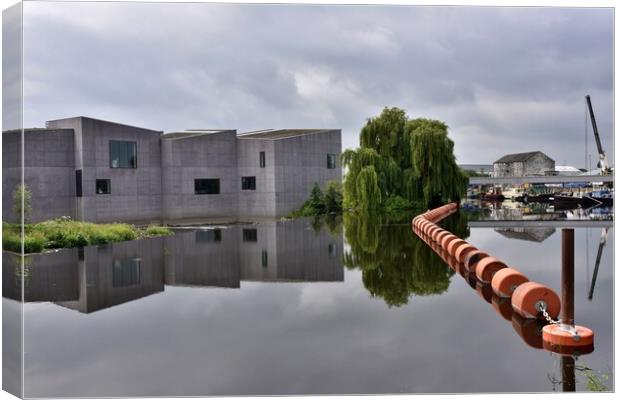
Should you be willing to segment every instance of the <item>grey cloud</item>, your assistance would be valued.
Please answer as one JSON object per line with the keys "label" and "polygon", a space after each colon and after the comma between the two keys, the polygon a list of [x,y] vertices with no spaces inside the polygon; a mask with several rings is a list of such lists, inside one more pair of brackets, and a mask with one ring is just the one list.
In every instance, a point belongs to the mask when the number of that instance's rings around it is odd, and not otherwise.
{"label": "grey cloud", "polygon": [[[607,9],[279,5],[84,3],[29,3],[25,17],[27,48],[25,61],[26,125],[41,125],[45,120],[79,113],[167,130],[191,127],[235,127],[242,130],[289,126],[341,127],[344,147],[356,147],[358,133],[366,118],[378,114],[385,105],[405,107],[412,117],[423,116],[445,120],[451,128],[459,162],[488,162],[519,147],[543,150],[556,159],[583,166],[583,95],[592,94],[606,151],[612,153],[613,11]],[[479,149],[488,143],[493,144],[487,153]],[[560,140],[566,145],[560,150],[553,144]]]}

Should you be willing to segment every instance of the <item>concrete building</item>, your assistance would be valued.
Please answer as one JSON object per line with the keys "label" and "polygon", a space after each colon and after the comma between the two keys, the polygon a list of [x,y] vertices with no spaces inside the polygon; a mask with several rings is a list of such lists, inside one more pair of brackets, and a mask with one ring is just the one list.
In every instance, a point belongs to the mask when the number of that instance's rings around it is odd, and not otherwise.
{"label": "concrete building", "polygon": [[[237,135],[236,130],[193,130],[169,133],[84,117],[47,121],[46,129],[27,129],[23,130],[24,158],[24,181],[32,193],[30,221],[35,222],[62,216],[93,222],[173,223],[214,221],[229,222],[280,217],[300,207],[308,196],[315,182],[322,187],[330,180],[342,180],[342,172],[340,164],[341,130],[267,130]],[[12,210],[12,193],[20,181],[22,160],[20,150],[22,130],[3,132],[3,220],[18,221]]]}
{"label": "concrete building", "polygon": [[493,165],[493,177],[512,177],[535,176],[541,176],[548,175],[554,171],[555,167],[555,161],[540,151],[535,151],[523,153],[508,154],[495,161]]}

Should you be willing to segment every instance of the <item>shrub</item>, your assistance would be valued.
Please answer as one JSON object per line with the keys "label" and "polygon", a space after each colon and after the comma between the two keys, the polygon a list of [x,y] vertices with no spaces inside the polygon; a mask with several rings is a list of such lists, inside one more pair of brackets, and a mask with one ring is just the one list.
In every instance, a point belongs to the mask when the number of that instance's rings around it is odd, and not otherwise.
{"label": "shrub", "polygon": [[2,244],[3,250],[19,253],[21,252],[21,238],[19,233],[15,233],[7,230],[3,230]]}
{"label": "shrub", "polygon": [[160,236],[169,235],[173,233],[171,229],[167,227],[161,226],[149,225],[144,231],[147,236]]}
{"label": "shrub", "polygon": [[36,253],[41,252],[45,248],[46,240],[44,236],[39,233],[33,233],[25,236],[24,241],[24,253]]}

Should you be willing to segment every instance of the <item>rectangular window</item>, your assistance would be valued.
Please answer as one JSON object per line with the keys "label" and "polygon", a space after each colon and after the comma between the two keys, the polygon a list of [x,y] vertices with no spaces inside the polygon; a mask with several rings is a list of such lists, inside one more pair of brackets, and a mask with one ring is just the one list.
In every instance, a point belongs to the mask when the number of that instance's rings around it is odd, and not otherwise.
{"label": "rectangular window", "polygon": [[134,258],[132,259],[118,259],[114,260],[113,265],[112,284],[113,288],[132,286],[140,284],[140,258]]}
{"label": "rectangular window", "polygon": [[328,246],[328,252],[329,258],[335,258],[337,255],[337,247],[335,243],[329,243]]}
{"label": "rectangular window", "polygon": [[263,267],[265,268],[268,267],[268,255],[267,250],[262,250],[261,258],[262,266]]}
{"label": "rectangular window", "polygon": [[220,179],[195,179],[195,194],[220,194]]}
{"label": "rectangular window", "polygon": [[76,197],[82,197],[83,193],[82,192],[82,170],[77,170],[75,171],[76,187]]}
{"label": "rectangular window", "polygon": [[252,177],[243,177],[241,178],[242,182],[242,190],[256,190],[256,179],[253,175]]}
{"label": "rectangular window", "polygon": [[210,229],[206,230],[198,230],[195,234],[195,238],[196,242],[221,242],[222,238],[220,229]]}
{"label": "rectangular window", "polygon": [[260,168],[265,168],[266,162],[265,156],[265,152],[263,151],[262,150],[259,154],[259,160],[260,158],[259,164],[260,162]]}
{"label": "rectangular window", "polygon": [[136,142],[126,141],[110,141],[109,152],[110,150],[110,168],[137,168],[137,146]]}
{"label": "rectangular window", "polygon": [[96,194],[110,194],[111,192],[111,184],[109,179],[97,179],[96,182]]}
{"label": "rectangular window", "polygon": [[335,169],[336,167],[336,155],[334,154],[327,154],[327,168],[330,169]]}
{"label": "rectangular window", "polygon": [[257,229],[243,229],[243,241],[246,242],[257,242]]}

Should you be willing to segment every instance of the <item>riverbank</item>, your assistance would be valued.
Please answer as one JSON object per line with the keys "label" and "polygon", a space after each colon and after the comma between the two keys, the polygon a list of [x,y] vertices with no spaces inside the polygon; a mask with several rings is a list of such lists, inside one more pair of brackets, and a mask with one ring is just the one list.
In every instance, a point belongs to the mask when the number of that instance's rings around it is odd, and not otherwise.
{"label": "riverbank", "polygon": [[[139,239],[145,237],[165,236],[174,233],[170,228],[161,226],[150,226],[143,228],[139,228],[133,225],[122,223],[99,224],[87,222],[74,221],[67,219],[60,218],[33,224],[24,224],[24,253],[38,253],[46,250],[104,244],[122,241]],[[3,250],[21,253],[21,225],[3,222],[2,236],[2,244]]]}

